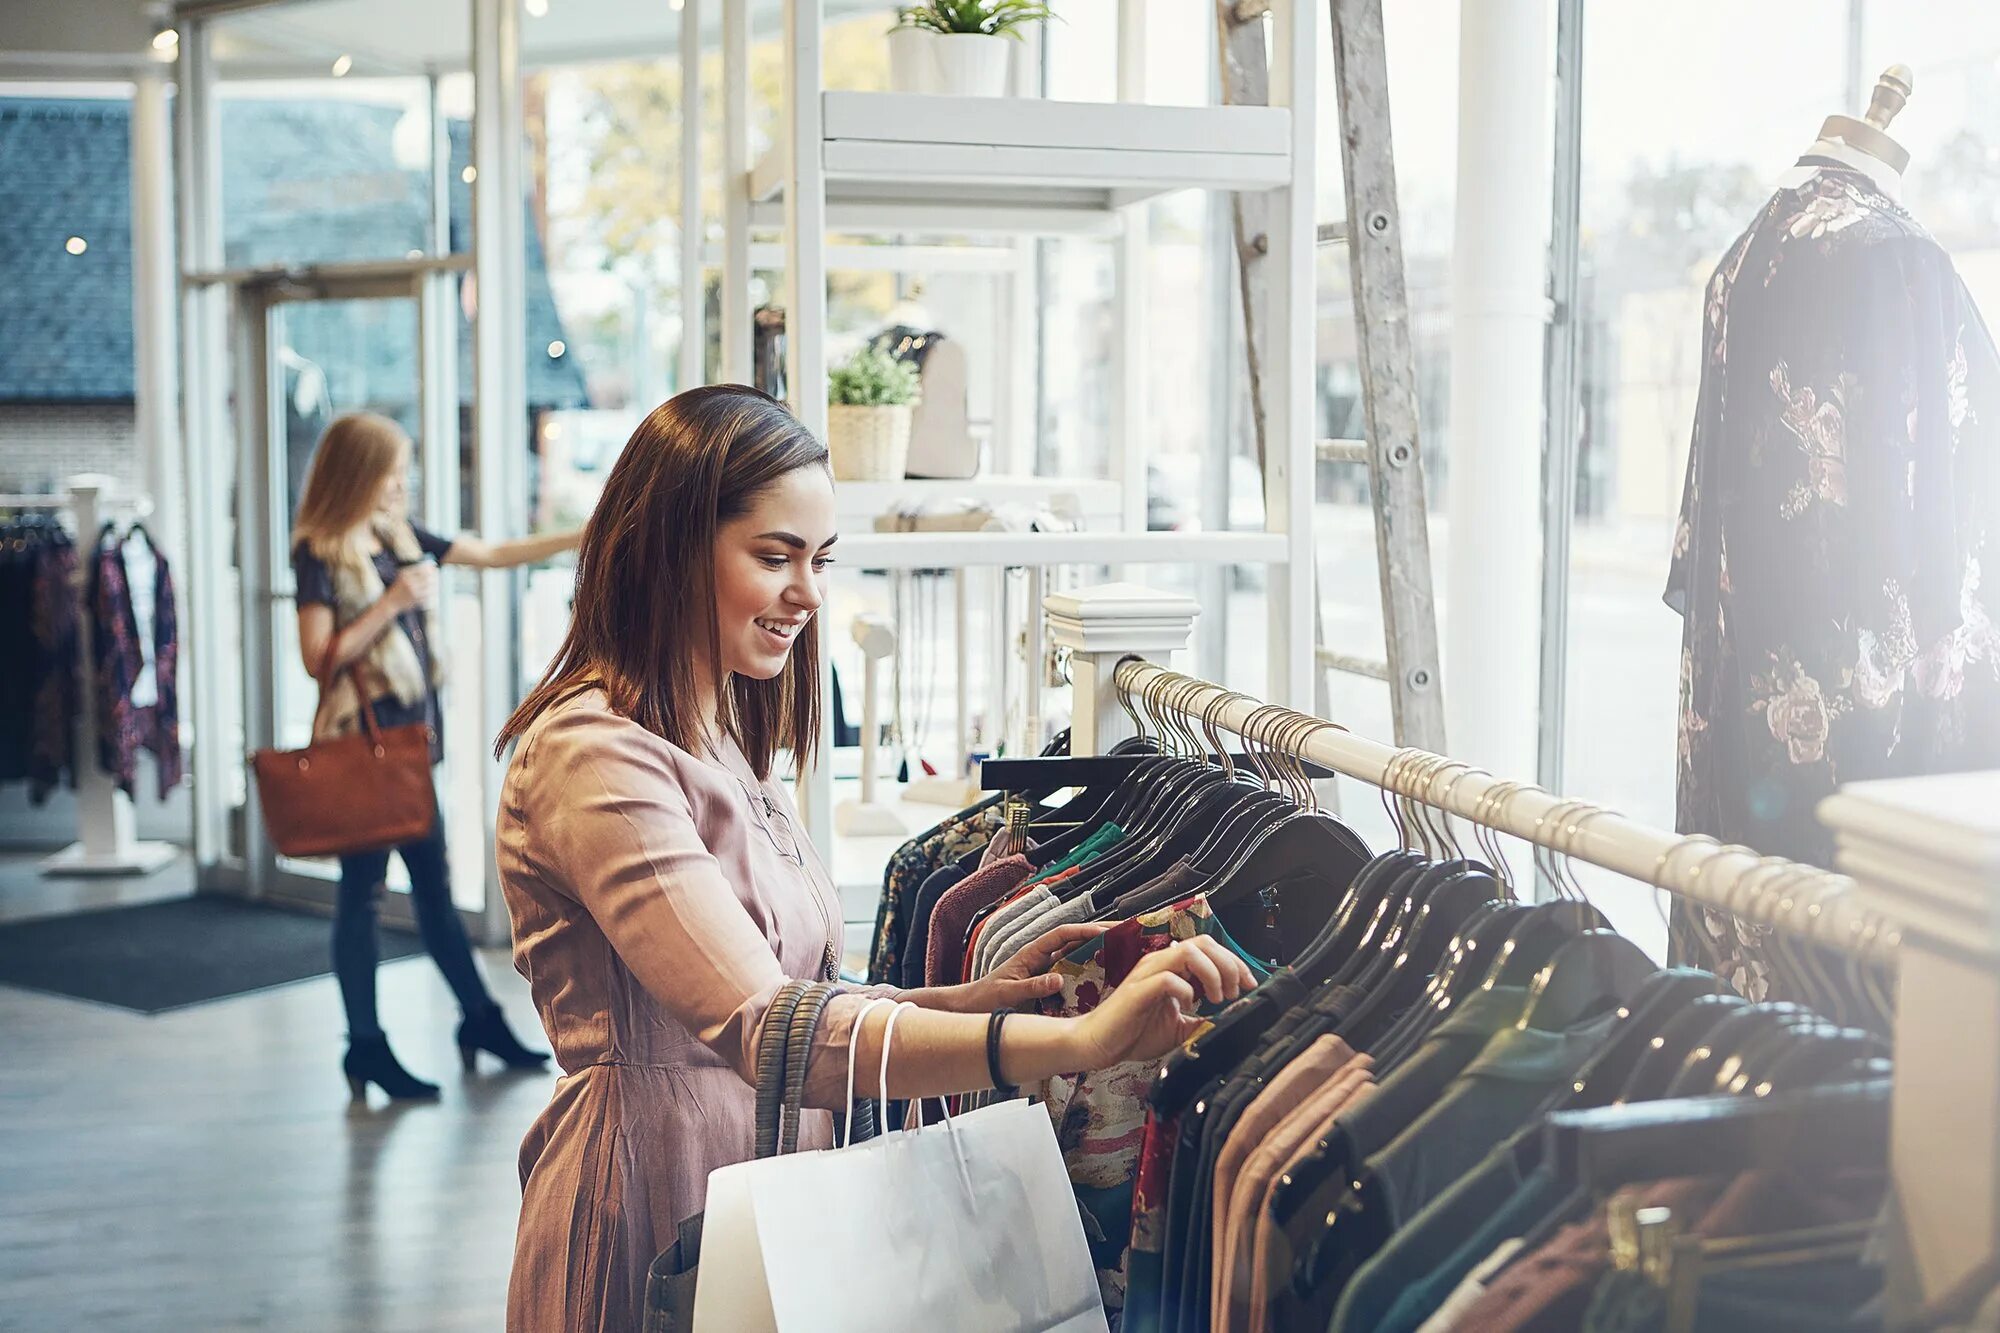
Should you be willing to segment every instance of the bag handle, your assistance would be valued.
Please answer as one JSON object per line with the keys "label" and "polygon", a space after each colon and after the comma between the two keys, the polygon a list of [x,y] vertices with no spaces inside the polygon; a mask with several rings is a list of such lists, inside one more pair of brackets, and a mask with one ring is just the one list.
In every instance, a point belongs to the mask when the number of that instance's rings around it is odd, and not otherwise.
{"label": "bag handle", "polygon": [[782,1099],[785,1080],[785,1061],[792,1016],[810,983],[790,979],[779,987],[765,1016],[760,1033],[755,1073],[756,1107],[755,1156],[760,1159],[774,1155],[778,1148]]}
{"label": "bag handle", "polygon": [[[331,683],[327,678],[337,649],[341,631],[337,625],[328,638],[315,678],[319,691],[311,726],[311,735],[316,738],[320,729],[320,721],[326,707]],[[366,736],[373,747],[380,750],[379,730],[369,697],[363,687],[354,662],[350,662],[336,674],[346,677],[358,701],[359,713]]]}
{"label": "bag handle", "polygon": [[796,1152],[801,1125],[806,1078],[811,1056],[811,1043],[826,1007],[836,992],[835,985],[817,981],[810,986],[800,1001],[790,1024],[785,1070],[785,1088],[779,1150],[782,1155]]}

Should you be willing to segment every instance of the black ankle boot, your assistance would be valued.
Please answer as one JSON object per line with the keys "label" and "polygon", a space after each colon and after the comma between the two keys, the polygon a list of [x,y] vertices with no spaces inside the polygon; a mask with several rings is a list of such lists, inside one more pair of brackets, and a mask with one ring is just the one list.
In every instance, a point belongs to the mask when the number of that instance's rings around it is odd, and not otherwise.
{"label": "black ankle boot", "polygon": [[549,1058],[549,1053],[526,1048],[516,1039],[506,1025],[501,1011],[497,1005],[491,1005],[484,1010],[466,1017],[457,1030],[457,1041],[464,1069],[469,1072],[476,1068],[476,1056],[480,1050],[500,1058],[508,1069],[537,1069],[543,1067]]}
{"label": "black ankle boot", "polygon": [[401,1066],[391,1051],[384,1036],[352,1040],[342,1065],[355,1101],[365,1101],[368,1083],[379,1085],[391,1099],[436,1099],[440,1092],[439,1086],[416,1078]]}

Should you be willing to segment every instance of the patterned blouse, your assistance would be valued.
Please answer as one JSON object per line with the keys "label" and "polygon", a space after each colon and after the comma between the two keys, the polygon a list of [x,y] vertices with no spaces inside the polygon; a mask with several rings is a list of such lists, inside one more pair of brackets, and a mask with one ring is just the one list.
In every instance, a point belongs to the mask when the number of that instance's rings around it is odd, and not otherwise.
{"label": "patterned blouse", "polygon": [[[1146,1100],[1156,1062],[1135,1061],[1089,1072],[1051,1078],[1043,1091],[1085,1225],[1106,1307],[1114,1311],[1123,1308],[1133,1212],[1133,1192],[1148,1115]],[[1214,915],[1205,896],[1198,896],[1125,920],[1070,952],[1050,970],[1062,978],[1062,990],[1040,1001],[1043,1014],[1074,1017],[1091,1011],[1126,977],[1144,956],[1196,935],[1210,935],[1243,957],[1259,982],[1269,975],[1269,968],[1237,949]]]}
{"label": "patterned blouse", "polygon": [[[1996,589],[1983,575],[2000,471],[2000,356],[1950,259],[1916,221],[1862,172],[1808,158],[1815,170],[1798,186],[1779,189],[1723,258],[1706,289],[1703,372],[1666,600],[1683,618],[1678,737],[1678,829],[1821,865],[1831,863],[1830,838],[1814,817],[1817,803],[1845,781],[2000,765],[2000,629],[1995,629]],[[1715,966],[1752,999],[1771,986],[1752,931],[1712,912],[1676,903],[1674,956]]]}

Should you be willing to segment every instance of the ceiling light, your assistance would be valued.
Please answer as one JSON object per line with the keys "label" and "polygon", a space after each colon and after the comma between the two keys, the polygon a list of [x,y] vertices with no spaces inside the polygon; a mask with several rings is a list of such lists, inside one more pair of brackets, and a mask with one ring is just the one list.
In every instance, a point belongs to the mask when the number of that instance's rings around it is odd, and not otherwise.
{"label": "ceiling light", "polygon": [[353,64],[352,57],[347,54],[341,54],[333,63],[331,70],[332,77],[338,78],[343,77],[349,73]]}
{"label": "ceiling light", "polygon": [[548,356],[553,359],[564,356],[567,350],[565,342],[558,339],[550,342],[547,347]]}
{"label": "ceiling light", "polygon": [[460,173],[462,182],[469,184],[473,183],[477,177],[477,170],[475,166],[471,165],[466,165]]}
{"label": "ceiling light", "polygon": [[64,248],[71,255],[81,255],[87,250],[87,242],[80,236],[73,235],[67,238]]}
{"label": "ceiling light", "polygon": [[669,8],[674,12],[679,12],[683,10],[684,6],[684,0],[669,0]]}
{"label": "ceiling light", "polygon": [[179,39],[178,31],[172,28],[167,28],[156,34],[152,41],[152,48],[157,51],[166,51],[177,47]]}
{"label": "ceiling light", "polygon": [[524,10],[531,17],[539,18],[547,15],[549,11],[548,0],[524,0]]}
{"label": "ceiling light", "polygon": [[548,440],[555,440],[562,437],[562,422],[552,420],[546,423],[543,429],[544,438]]}

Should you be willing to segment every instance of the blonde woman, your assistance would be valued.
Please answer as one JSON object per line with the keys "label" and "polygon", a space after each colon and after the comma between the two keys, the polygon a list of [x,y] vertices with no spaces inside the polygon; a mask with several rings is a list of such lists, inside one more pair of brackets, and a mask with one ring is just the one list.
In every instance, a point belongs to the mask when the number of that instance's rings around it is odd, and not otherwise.
{"label": "blonde woman", "polygon": [[[293,556],[300,649],[306,670],[320,679],[326,701],[318,725],[323,736],[358,726],[357,677],[380,726],[424,724],[430,728],[433,765],[442,758],[442,713],[437,692],[445,677],[445,640],[436,620],[437,563],[499,569],[534,562],[577,545],[575,532],[488,543],[469,536],[443,537],[410,524],[406,483],[412,442],[392,420],[362,411],[334,420],[316,446],[295,522]],[[394,1058],[378,1020],[376,1004],[376,903],[385,881],[389,850],[341,856],[332,952],[350,1032],[343,1068],[354,1096],[362,1099],[370,1082],[395,1099],[436,1097],[439,1087],[414,1077]],[[396,848],[410,876],[412,904],[423,941],[464,1011],[456,1038],[466,1070],[483,1049],[511,1068],[539,1068],[549,1057],[516,1041],[487,990],[452,902],[441,818],[425,839]]]}

